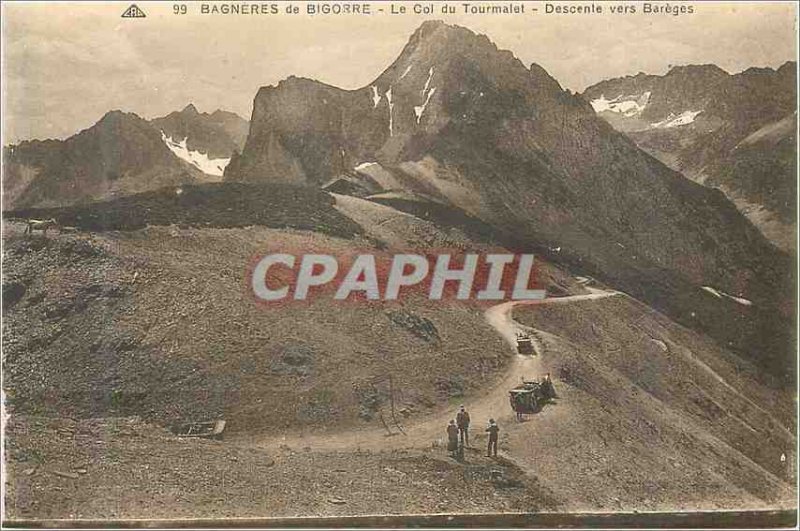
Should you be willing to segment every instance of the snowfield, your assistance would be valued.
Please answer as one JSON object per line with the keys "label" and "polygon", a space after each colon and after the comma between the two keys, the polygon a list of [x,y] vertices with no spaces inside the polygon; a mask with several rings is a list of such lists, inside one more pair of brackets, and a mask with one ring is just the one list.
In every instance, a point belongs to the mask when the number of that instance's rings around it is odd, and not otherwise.
{"label": "snowfield", "polygon": [[210,159],[207,154],[196,151],[189,150],[187,146],[187,137],[179,142],[175,142],[172,138],[161,131],[162,139],[170,150],[174,154],[179,158],[191,164],[206,174],[214,176],[222,176],[225,168],[230,161],[230,158]]}
{"label": "snowfield", "polygon": [[677,116],[671,114],[664,120],[650,124],[654,128],[669,128],[687,125],[695,121],[695,119],[703,110],[698,111],[685,111]]}
{"label": "snowfield", "polygon": [[372,166],[374,166],[378,164],[377,162],[365,162],[358,165],[353,168],[357,171],[359,171],[364,170]]}
{"label": "snowfield", "polygon": [[597,113],[606,111],[616,113],[620,113],[628,117],[639,116],[645,108],[649,100],[651,93],[649,91],[639,95],[620,95],[611,100],[605,99],[604,94],[589,103]]}

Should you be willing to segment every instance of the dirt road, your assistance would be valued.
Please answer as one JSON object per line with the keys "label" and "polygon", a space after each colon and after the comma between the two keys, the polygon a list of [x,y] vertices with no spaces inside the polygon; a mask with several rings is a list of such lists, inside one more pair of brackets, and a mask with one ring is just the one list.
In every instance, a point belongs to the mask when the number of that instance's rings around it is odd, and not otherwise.
{"label": "dirt road", "polygon": [[[521,301],[510,301],[493,306],[485,311],[485,319],[508,343],[515,354],[504,377],[482,395],[463,402],[472,417],[472,433],[481,434],[489,418],[512,421],[513,416],[508,404],[508,390],[518,384],[522,378],[528,379],[540,376],[540,357],[547,354],[540,339],[541,333],[534,329],[520,324],[513,320],[513,308],[524,305],[566,304],[572,302],[601,299],[622,294],[615,291],[605,291],[589,288],[592,293],[581,295],[549,298],[541,300]],[[283,446],[293,449],[309,449],[313,451],[379,450],[429,447],[433,444],[445,444],[445,427],[450,419],[455,417],[455,408],[441,409],[421,422],[403,426],[403,433],[396,429],[392,435],[387,434],[386,430],[375,426],[343,432],[309,433],[297,432],[274,436],[244,434],[231,436],[228,442],[265,449]],[[516,332],[524,332],[532,336],[538,356],[516,355]],[[475,437],[476,442],[481,438]]]}

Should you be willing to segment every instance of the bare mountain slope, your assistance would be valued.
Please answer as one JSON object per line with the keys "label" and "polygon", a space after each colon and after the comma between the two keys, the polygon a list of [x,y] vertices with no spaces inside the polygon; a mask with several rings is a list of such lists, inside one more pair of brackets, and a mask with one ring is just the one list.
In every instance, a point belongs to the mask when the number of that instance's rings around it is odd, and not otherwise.
{"label": "bare mountain slope", "polygon": [[335,238],[316,233],[261,228],[183,229],[156,226],[141,230],[43,240],[22,238],[17,229],[5,236],[9,257],[5,266],[4,379],[11,414],[41,414],[83,417],[136,414],[167,425],[177,421],[224,416],[232,432],[305,426],[332,427],[365,423],[380,426],[377,411],[388,415],[386,382],[373,386],[373,379],[393,374],[399,408],[413,417],[436,405],[476,393],[506,365],[510,355],[484,322],[481,309],[460,307],[411,297],[398,304],[347,304],[324,299],[272,308],[256,304],[246,281],[247,265],[269,249],[347,253],[372,248],[369,240]]}
{"label": "bare mountain slope", "polygon": [[249,126],[245,120],[230,112],[199,113],[190,105],[183,110],[148,122],[135,114],[112,111],[103,116],[95,125],[64,140],[27,141],[3,148],[3,173],[4,209],[68,205],[129,195],[165,186],[218,180],[234,151],[241,150]]}
{"label": "bare mountain slope", "polygon": [[192,103],[179,112],[173,112],[165,116],[150,120],[151,125],[177,142],[186,138],[188,150],[207,154],[210,159],[223,159],[230,158],[234,152],[240,152],[243,148],[248,132],[249,125],[247,121],[236,114],[227,111],[217,110],[212,113],[200,113]]}
{"label": "bare mountain slope", "polygon": [[4,207],[8,209],[23,206],[55,206],[134,193],[162,186],[194,182],[202,177],[201,173],[178,159],[169,150],[156,130],[135,114],[113,111],[106,114],[97,124],[65,140],[28,141],[4,148]]}
{"label": "bare mountain slope", "polygon": [[[363,451],[309,453],[299,448],[252,449],[218,441],[180,439],[162,429],[133,418],[91,419],[74,420],[43,417],[16,417],[8,425],[10,443],[6,514],[9,518],[54,519],[169,519],[184,518],[187,526],[194,518],[285,518],[268,524],[290,526],[299,524],[297,517],[316,518],[379,514],[515,513],[557,509],[559,502],[532,477],[508,461],[473,458],[466,464],[452,462],[435,449],[386,452]],[[269,525],[252,522],[253,527]]]}
{"label": "bare mountain slope", "polygon": [[733,76],[712,65],[675,67],[662,77],[642,74],[603,81],[586,89],[584,95],[602,118],[631,137],[638,145],[673,168],[702,183],[723,190],[737,205],[774,243],[787,250],[793,249],[795,236],[796,148],[796,63],[788,62],[778,69],[751,68]]}
{"label": "bare mountain slope", "polygon": [[[93,233],[23,238],[18,224],[5,224],[3,371],[13,448],[11,472],[17,515],[68,517],[77,513],[144,517],[135,504],[163,502],[154,514],[171,517],[192,513],[227,516],[219,500],[232,499],[238,516],[300,514],[319,509],[326,514],[361,514],[376,486],[397,490],[386,510],[529,511],[543,507],[563,510],[760,508],[791,507],[794,494],[780,452],[791,461],[793,404],[790,394],[756,367],[704,337],[621,295],[574,297],[517,309],[517,319],[534,327],[539,357],[517,356],[483,309],[408,297],[400,303],[340,304],[321,298],[305,304],[261,308],[248,294],[246,266],[267,249],[329,252],[388,251],[450,247],[484,249],[485,244],[463,231],[360,198],[333,196],[309,188],[222,183],[168,193],[179,207],[181,196],[206,195],[206,223],[176,207],[163,212],[152,193],[136,196],[133,204],[148,212],[144,229],[138,217],[112,219],[115,225],[92,225]],[[501,423],[503,460],[491,464],[468,451],[466,464],[441,462],[443,427],[458,403],[466,403],[474,416],[473,445],[486,444],[480,426],[491,415]],[[551,371],[560,398],[518,425],[508,405],[507,390],[522,377],[536,377]],[[163,427],[182,421],[224,417],[228,422],[225,445],[179,441],[138,421],[90,419],[135,415]],[[585,294],[588,290],[565,270],[542,263],[540,278],[553,295]],[[458,496],[435,502],[424,490],[443,476],[460,483]],[[281,483],[264,480],[268,495],[249,488],[253,468],[274,458],[276,465],[259,477],[280,475]],[[308,233],[287,214],[306,211],[324,214],[325,224]],[[396,415],[406,434],[387,438],[383,421],[393,427],[386,376],[392,375]],[[271,500],[300,497],[310,506],[251,504],[253,494]],[[198,483],[227,469],[219,499]],[[102,218],[90,214],[120,210],[89,204],[79,215],[93,224]],[[136,479],[109,494],[104,490],[123,472]],[[253,192],[262,186],[274,200],[263,214],[264,197]],[[141,470],[161,470],[168,459],[174,466],[154,479]],[[308,486],[311,470],[324,480]],[[71,437],[52,441],[54,430]],[[70,421],[39,418],[72,416]],[[194,459],[209,461],[199,469]],[[70,490],[56,490],[69,480]]]}
{"label": "bare mountain slope", "polygon": [[636,301],[621,296],[592,301],[563,304],[520,306],[514,313],[520,323],[533,327],[544,346],[538,370],[558,375],[558,405],[546,408],[527,422],[513,428],[507,447],[520,465],[549,480],[543,483],[558,495],[583,499],[587,508],[654,510],[675,507],[706,510],[727,507],[795,507],[794,475],[796,414],[791,392],[778,390],[758,368]]}
{"label": "bare mountain slope", "polygon": [[[210,446],[201,452],[216,467],[233,453],[247,464],[278,452],[290,491],[312,464],[329,463],[354,481],[358,474],[350,465],[376,459],[395,469],[402,466],[390,449],[411,451],[418,474],[439,466],[413,455],[443,437],[442,427],[456,403],[467,403],[478,427],[491,414],[504,426],[501,448],[527,479],[516,484],[534,498],[514,496],[497,510],[531,510],[531,503],[555,504],[565,510],[750,508],[788,506],[794,495],[779,452],[791,458],[793,403],[788,393],[775,388],[754,366],[637,302],[618,296],[518,309],[518,319],[535,327],[540,357],[517,357],[482,310],[408,298],[401,304],[333,304],[322,299],[303,305],[261,309],[246,293],[245,266],[253,257],[272,247],[330,252],[370,249],[370,241],[259,227],[226,229],[166,227],[27,240],[6,225],[6,281],[24,286],[4,294],[4,380],[9,412],[25,430],[15,431],[14,492],[25,492],[26,485],[52,485],[53,473],[84,457],[94,421],[78,420],[70,433],[80,432],[70,448],[41,442],[50,426],[25,415],[66,415],[78,419],[134,414],[165,426],[180,421],[222,417],[228,420],[228,444],[242,449],[223,453]],[[108,510],[114,500],[90,495],[116,457],[159,468],[179,443],[183,451],[194,444],[153,438],[148,428],[131,425],[116,429],[108,445],[138,431],[136,450],[102,451],[112,461],[90,462],[91,475],[74,484],[68,495],[35,494],[31,499],[48,502],[51,516],[68,516],[69,500],[95,499],[84,514]],[[362,225],[366,233],[391,246],[477,245],[465,235],[438,229],[432,223],[358,198],[339,198],[335,207]],[[551,371],[560,398],[524,423],[515,425],[506,392],[521,377],[534,377]],[[169,485],[192,486],[183,476],[194,468],[182,460],[175,473],[124,494],[123,500],[164,499]],[[393,374],[397,413],[407,435],[387,438],[380,417],[391,424],[387,384],[374,380]],[[585,292],[578,282],[563,271],[545,265],[542,281],[567,293]],[[471,454],[462,472],[468,475],[462,497],[476,509],[488,506],[471,489],[479,459]],[[209,495],[192,487],[193,496],[169,501],[158,514],[173,517]],[[258,515],[286,514],[281,509],[253,507],[233,492],[241,511]],[[415,333],[415,318],[432,322],[437,338]],[[432,511],[410,484],[405,504]],[[143,516],[126,502],[114,509],[119,515]],[[353,493],[366,497],[366,483],[353,481]],[[21,456],[50,456],[42,466]],[[250,477],[235,464],[230,477]],[[479,428],[472,444],[486,444]],[[358,513],[357,505],[347,507],[344,514]],[[22,472],[34,464],[35,478]],[[220,508],[208,499],[202,505]]]}

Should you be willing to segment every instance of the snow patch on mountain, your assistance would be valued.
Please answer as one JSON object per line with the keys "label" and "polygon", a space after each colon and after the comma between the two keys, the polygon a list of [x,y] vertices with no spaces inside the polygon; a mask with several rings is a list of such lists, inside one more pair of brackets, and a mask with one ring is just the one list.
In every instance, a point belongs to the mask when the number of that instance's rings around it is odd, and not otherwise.
{"label": "snow patch on mountain", "polygon": [[685,111],[677,116],[672,113],[664,120],[650,124],[652,128],[669,128],[687,125],[695,121],[695,119],[703,110],[698,111]]}
{"label": "snow patch on mountain", "polygon": [[437,88],[433,87],[427,94],[424,103],[420,106],[414,106],[414,110],[416,117],[417,124],[419,124],[422,116],[431,98],[434,94]]}
{"label": "snow patch on mountain", "polygon": [[410,71],[413,65],[409,65],[401,75],[398,80],[400,80],[404,78]]}
{"label": "snow patch on mountain", "polygon": [[230,161],[230,158],[211,159],[207,154],[196,151],[189,150],[187,146],[187,137],[179,142],[175,142],[171,136],[167,136],[162,130],[161,133],[162,139],[173,154],[179,158],[191,164],[207,175],[222,177],[225,168]]}
{"label": "snow patch on mountain", "polygon": [[377,107],[381,99],[381,96],[379,95],[377,87],[373,85],[371,87],[373,95],[372,94],[373,104],[374,104],[373,108]]}
{"label": "snow patch on mountain", "polygon": [[393,136],[393,109],[394,105],[392,101],[392,88],[391,85],[385,94],[388,102],[389,112],[389,128],[390,136]]}
{"label": "snow patch on mountain", "polygon": [[623,114],[628,117],[638,116],[642,113],[649,101],[651,94],[649,91],[639,95],[620,95],[613,99],[609,100],[603,95],[596,99],[589,102],[597,114],[605,111]]}
{"label": "snow patch on mountain", "polygon": [[707,286],[703,286],[701,289],[719,298],[727,298],[732,300],[738,303],[747,306],[753,305],[751,301],[747,299],[733,296],[711,287]]}
{"label": "snow patch on mountain", "polygon": [[378,164],[377,162],[364,162],[354,167],[356,168],[353,168],[357,171],[362,171],[367,169]]}
{"label": "snow patch on mountain", "polygon": [[435,87],[431,88],[430,86],[434,72],[434,67],[430,67],[428,77],[421,92],[424,102],[419,106],[415,106],[414,109],[417,124],[419,124],[422,116],[431,98],[436,91]]}
{"label": "snow patch on mountain", "polygon": [[422,93],[423,97],[424,97],[429,88],[434,72],[434,67],[429,68],[429,74],[424,86]]}

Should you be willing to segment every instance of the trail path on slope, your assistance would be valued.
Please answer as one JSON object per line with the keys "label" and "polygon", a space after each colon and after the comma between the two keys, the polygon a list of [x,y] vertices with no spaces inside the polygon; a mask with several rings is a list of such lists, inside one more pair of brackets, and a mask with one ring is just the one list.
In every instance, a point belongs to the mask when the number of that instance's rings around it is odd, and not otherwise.
{"label": "trail path on slope", "polygon": [[[615,291],[604,291],[588,288],[592,293],[582,295],[558,297],[527,301],[510,301],[493,306],[485,311],[485,319],[506,341],[515,353],[505,375],[482,395],[464,399],[464,404],[471,417],[471,433],[481,433],[489,418],[512,418],[512,413],[508,404],[508,390],[517,385],[523,377],[529,379],[539,376],[540,366],[539,359],[543,352],[542,345],[537,338],[538,330],[520,324],[513,320],[512,314],[514,307],[522,305],[564,304],[580,301],[596,300],[623,294]],[[230,442],[263,448],[277,448],[283,445],[294,450],[308,449],[320,451],[377,450],[429,447],[436,441],[444,442],[446,425],[456,414],[455,407],[441,409],[421,420],[404,425],[405,419],[398,418],[405,433],[399,433],[396,427],[391,426],[391,419],[386,419],[396,434],[389,436],[383,426],[374,426],[342,432],[315,430],[289,432],[281,435],[250,434],[232,435],[227,438]],[[516,337],[518,331],[531,335],[538,357],[516,354]]]}

